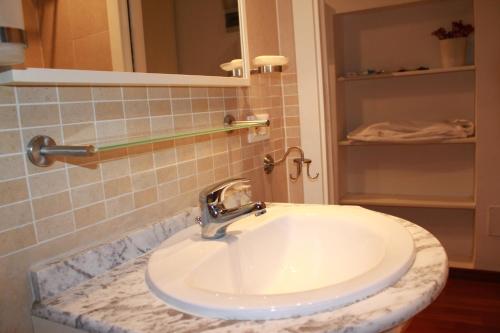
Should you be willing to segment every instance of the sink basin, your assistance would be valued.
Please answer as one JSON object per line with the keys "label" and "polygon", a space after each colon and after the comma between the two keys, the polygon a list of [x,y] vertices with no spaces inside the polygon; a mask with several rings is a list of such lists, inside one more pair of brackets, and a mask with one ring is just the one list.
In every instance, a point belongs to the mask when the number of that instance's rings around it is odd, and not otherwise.
{"label": "sink basin", "polygon": [[166,241],[151,256],[147,267],[146,280],[152,292],[172,307],[191,314],[227,319],[249,320],[276,319],[310,314],[325,310],[338,308],[370,296],[395,283],[409,268],[413,262],[415,249],[412,237],[406,229],[392,217],[354,206],[300,205],[270,205],[266,214],[259,216],[250,215],[231,225],[225,238],[218,240],[205,240],[200,238],[200,229],[197,225],[187,228]]}

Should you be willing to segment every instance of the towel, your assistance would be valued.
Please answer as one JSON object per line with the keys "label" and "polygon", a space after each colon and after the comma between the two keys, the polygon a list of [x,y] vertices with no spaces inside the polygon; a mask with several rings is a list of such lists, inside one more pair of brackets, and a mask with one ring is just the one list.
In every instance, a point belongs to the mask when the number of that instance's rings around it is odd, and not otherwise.
{"label": "towel", "polygon": [[448,139],[469,137],[474,135],[474,125],[471,121],[462,119],[449,120],[437,122],[415,121],[392,121],[376,123],[368,125],[363,125],[348,134],[347,138],[350,140],[372,142],[437,142]]}

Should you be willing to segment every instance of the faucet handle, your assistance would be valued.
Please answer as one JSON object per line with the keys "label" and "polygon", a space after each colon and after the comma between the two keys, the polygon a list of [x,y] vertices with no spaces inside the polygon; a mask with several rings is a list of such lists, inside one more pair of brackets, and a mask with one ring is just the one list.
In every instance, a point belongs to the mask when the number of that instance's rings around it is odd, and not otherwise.
{"label": "faucet handle", "polygon": [[235,185],[248,183],[251,181],[246,178],[235,178],[226,180],[211,186],[207,188],[200,193],[200,201],[205,201],[209,204],[216,204],[221,203],[224,192],[229,188]]}

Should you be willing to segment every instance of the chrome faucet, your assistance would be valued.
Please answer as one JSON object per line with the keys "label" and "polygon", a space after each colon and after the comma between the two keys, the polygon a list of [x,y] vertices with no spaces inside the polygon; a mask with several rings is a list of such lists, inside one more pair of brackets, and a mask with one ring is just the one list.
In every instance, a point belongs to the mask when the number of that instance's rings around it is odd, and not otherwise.
{"label": "chrome faucet", "polygon": [[196,218],[199,225],[200,224],[202,231],[202,238],[209,239],[217,239],[225,236],[227,227],[241,218],[253,212],[257,216],[266,213],[266,204],[263,202],[253,202],[238,207],[230,208],[226,208],[223,202],[225,193],[228,189],[235,185],[248,183],[251,180],[243,178],[236,178],[227,180],[210,186],[201,191],[199,197],[201,212],[201,217]]}

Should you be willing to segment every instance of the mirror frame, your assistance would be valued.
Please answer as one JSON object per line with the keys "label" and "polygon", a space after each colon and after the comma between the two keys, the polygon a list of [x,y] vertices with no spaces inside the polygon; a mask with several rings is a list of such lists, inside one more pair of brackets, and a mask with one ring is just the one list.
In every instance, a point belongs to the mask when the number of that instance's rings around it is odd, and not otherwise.
{"label": "mirror frame", "polygon": [[174,74],[150,73],[82,70],[37,68],[15,69],[0,72],[0,85],[12,85],[73,86],[166,86],[239,87],[250,86],[250,65],[248,47],[246,9],[246,0],[238,0],[241,50],[243,61],[243,78],[216,76],[190,75]]}

